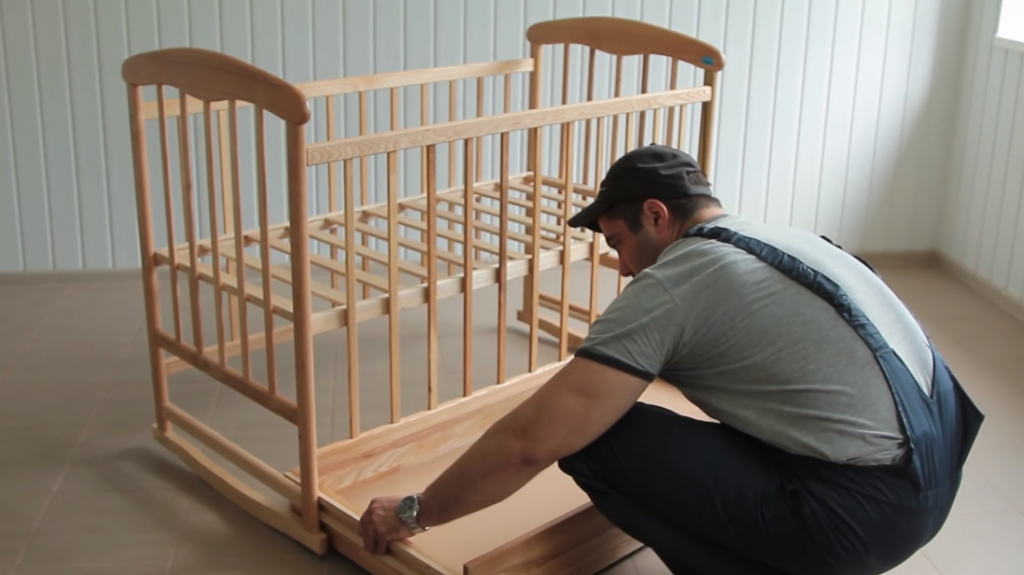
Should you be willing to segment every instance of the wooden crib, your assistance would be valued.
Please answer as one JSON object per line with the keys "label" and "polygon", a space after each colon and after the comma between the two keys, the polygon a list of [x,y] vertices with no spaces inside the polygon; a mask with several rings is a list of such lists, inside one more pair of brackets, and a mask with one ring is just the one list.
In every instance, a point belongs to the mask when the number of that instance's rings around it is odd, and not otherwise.
{"label": "wooden crib", "polygon": [[[398,544],[385,556],[369,555],[361,547],[357,520],[372,496],[420,491],[494,422],[546,381],[566,361],[600,311],[603,285],[613,298],[623,287],[615,259],[599,235],[566,227],[566,218],[588,202],[609,163],[627,150],[653,141],[690,149],[710,174],[718,75],[724,65],[722,53],[706,43],[650,24],[614,18],[589,17],[543,22],[529,27],[530,58],[333,79],[295,85],[230,56],[188,47],[132,55],[122,66],[128,93],[155,415],[154,436],[215,489],[262,521],[322,555],[333,547],[372,573],[595,573],[640,547],[595,512],[580,489],[553,467],[511,498],[489,509]],[[297,428],[298,466],[277,469],[170,399],[169,377],[186,369],[213,379]],[[337,383],[317,378],[318,354],[344,354],[346,435],[324,439],[316,402],[319,390]],[[461,310],[461,379],[451,399],[442,398],[449,370],[442,368],[442,332]],[[426,348],[424,361],[404,370],[401,323],[413,321]],[[696,412],[679,394],[657,381],[643,398],[688,413]],[[369,396],[387,397],[374,422],[360,408]],[[386,350],[389,362],[360,370],[360,356]],[[496,345],[494,366],[480,366],[484,339]],[[389,113],[391,123],[369,125],[373,105]],[[486,289],[497,291],[487,317],[479,311]],[[522,306],[509,322],[508,299],[520,292]],[[358,122],[359,132],[340,138],[340,125]],[[425,380],[425,391],[409,391],[409,378]],[[640,86],[623,85],[631,65]],[[515,353],[525,357],[521,368],[510,367]],[[344,332],[344,342],[318,338]],[[431,110],[447,120],[431,123]]]}

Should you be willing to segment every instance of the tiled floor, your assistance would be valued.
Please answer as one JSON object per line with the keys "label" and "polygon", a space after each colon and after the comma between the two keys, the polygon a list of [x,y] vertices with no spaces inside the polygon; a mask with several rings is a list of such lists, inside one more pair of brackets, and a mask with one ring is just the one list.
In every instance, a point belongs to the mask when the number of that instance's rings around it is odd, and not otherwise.
{"label": "tiled floor", "polygon": [[[216,494],[151,439],[152,404],[144,339],[142,296],[135,276],[69,283],[0,283],[0,575],[86,574],[360,573],[351,563],[335,554],[320,559],[253,519]],[[885,276],[919,316],[989,418],[968,466],[966,483],[952,516],[937,539],[895,572],[905,575],[1024,574],[1024,419],[1024,326],[938,270],[912,268],[884,270]],[[185,373],[172,378],[172,398],[194,415],[279,467],[293,465],[294,432],[218,385]],[[343,389],[321,384],[317,389],[320,443],[344,436],[348,410]],[[344,338],[318,338],[317,371],[329,384],[332,372],[344,374]],[[381,337],[380,358],[366,345],[361,360],[363,379],[387,372],[386,323],[368,324],[363,338]],[[441,395],[456,393],[461,384],[461,340],[456,327],[443,337],[454,342],[441,361],[447,384]],[[654,575],[667,572],[651,552],[643,551],[611,569],[616,574]],[[374,426],[386,416],[386,397],[364,385],[364,422]],[[420,374],[415,358],[402,363],[409,390],[402,405],[412,411],[423,398],[413,389]],[[403,320],[403,346],[422,343],[422,323]],[[510,371],[517,369],[519,359],[510,356]]]}

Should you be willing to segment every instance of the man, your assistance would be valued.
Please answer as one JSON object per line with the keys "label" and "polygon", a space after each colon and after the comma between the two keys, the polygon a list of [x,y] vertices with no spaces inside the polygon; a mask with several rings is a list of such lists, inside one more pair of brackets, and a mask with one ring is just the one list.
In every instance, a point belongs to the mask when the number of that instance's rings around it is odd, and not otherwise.
{"label": "man", "polygon": [[[945,520],[959,487],[962,466],[983,419],[908,310],[869,267],[823,238],[802,230],[756,223],[724,212],[694,159],[679,150],[653,145],[625,154],[610,168],[594,202],[571,219],[569,225],[601,231],[618,255],[622,274],[634,278],[595,323],[574,359],[528,400],[498,422],[419,496],[375,498],[361,520],[366,547],[380,553],[391,542],[491,506],[514,493],[546,467],[556,463],[587,493],[599,511],[622,530],[653,549],[674,573],[727,573],[876,574],[892,569],[933,538]],[[655,376],[675,386],[716,422],[698,421],[637,400]]]}

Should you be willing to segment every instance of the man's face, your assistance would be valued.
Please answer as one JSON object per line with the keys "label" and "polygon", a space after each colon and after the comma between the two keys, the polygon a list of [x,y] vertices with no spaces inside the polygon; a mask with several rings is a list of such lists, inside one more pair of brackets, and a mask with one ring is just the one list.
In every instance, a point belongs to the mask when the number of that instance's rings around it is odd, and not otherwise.
{"label": "man's face", "polygon": [[642,228],[636,233],[632,233],[624,221],[601,216],[598,221],[607,243],[616,252],[619,262],[619,271],[622,276],[632,277],[654,264],[662,252],[672,241],[665,241],[665,235],[656,217],[652,217],[645,209]]}

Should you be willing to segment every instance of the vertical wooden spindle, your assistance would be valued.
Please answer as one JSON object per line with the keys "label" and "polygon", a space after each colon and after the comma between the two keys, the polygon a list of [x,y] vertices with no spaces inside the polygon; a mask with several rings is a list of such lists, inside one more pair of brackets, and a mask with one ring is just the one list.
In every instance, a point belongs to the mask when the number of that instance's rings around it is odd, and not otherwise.
{"label": "vertical wooden spindle", "polygon": [[[587,120],[585,125],[584,144],[584,155],[582,164],[583,180],[584,185],[590,185],[591,132],[592,120]],[[593,101],[596,52],[596,48],[590,48],[588,57],[586,101],[589,102]],[[595,183],[600,181],[601,174],[597,173]]]}
{"label": "vertical wooden spindle", "polygon": [[[682,140],[676,142],[674,136],[675,116],[676,108],[678,107],[682,117],[684,108],[681,106],[670,106],[667,115],[665,144],[668,146],[673,146],[684,150]],[[672,57],[670,68],[670,89],[674,91],[678,89],[678,74],[679,60]]]}
{"label": "vertical wooden spindle", "polygon": [[[234,196],[232,182],[232,169],[230,161],[229,126],[229,119],[227,110],[222,110],[218,115],[218,137],[220,149],[220,162],[222,209],[223,213],[222,222],[224,233],[229,235],[234,233],[233,208],[234,204],[233,200]],[[229,294],[228,299],[228,304],[230,323],[229,339],[236,340],[241,332],[238,301],[236,296]],[[227,273],[231,272],[231,265],[229,260],[225,259],[223,271]]]}
{"label": "vertical wooden spindle", "polygon": [[474,200],[473,189],[474,180],[473,167],[473,140],[468,138],[464,141],[464,192],[465,196],[464,237],[465,284],[464,295],[464,324],[463,328],[464,346],[464,355],[463,366],[464,372],[463,395],[467,396],[472,393],[473,385],[473,348],[472,344],[473,326],[473,301],[474,243],[473,204]]}
{"label": "vertical wooden spindle", "polygon": [[[294,337],[296,392],[299,422],[301,505],[303,527],[310,532],[317,532],[320,528],[316,427],[315,414],[314,361],[311,316],[310,271],[306,174],[305,133],[304,125],[288,123],[286,130],[286,140],[288,171],[288,211],[293,293],[294,323]],[[260,235],[264,242],[269,238]]]}
{"label": "vertical wooden spindle", "polygon": [[[613,118],[611,130],[611,146],[610,150],[611,156],[610,165],[618,156],[619,129],[620,115],[616,114]],[[619,55],[616,58],[614,85],[614,97],[617,98],[621,97],[623,68],[623,56]]]}
{"label": "vertical wooden spindle", "polygon": [[[257,199],[259,208],[260,228],[260,257],[262,261],[262,285],[264,305],[264,324],[266,343],[265,347],[268,384],[269,391],[273,394],[277,394],[275,351],[274,346],[274,326],[272,280],[270,272],[271,264],[267,184],[266,179],[266,171],[264,125],[264,110],[258,106],[254,109],[255,117],[257,184]],[[299,285],[295,284],[297,290]]]}
{"label": "vertical wooden spindle", "polygon": [[179,128],[179,163],[181,170],[181,187],[183,198],[183,206],[186,238],[188,245],[189,259],[190,263],[189,280],[190,303],[194,346],[198,353],[203,354],[203,346],[201,311],[199,297],[198,259],[197,252],[193,199],[194,189],[192,178],[188,111],[187,106],[187,98],[185,92],[181,91],[179,99],[180,105]]}
{"label": "vertical wooden spindle", "polygon": [[502,132],[500,138],[500,151],[501,155],[500,164],[499,231],[499,280],[498,303],[498,335],[497,372],[497,381],[502,384],[506,379],[507,305],[508,245],[509,197],[509,132]]}
{"label": "vertical wooden spindle", "polygon": [[[565,179],[565,197],[563,203],[563,215],[562,222],[563,226],[562,267],[562,281],[561,306],[559,344],[559,359],[564,360],[568,355],[569,317],[570,295],[571,255],[571,244],[572,230],[568,223],[572,215],[572,209],[574,193],[572,173],[574,164],[574,154],[575,150],[573,145],[563,145],[566,173],[571,175]],[[574,142],[575,122],[570,121],[563,125],[566,142]]]}
{"label": "vertical wooden spindle", "polygon": [[182,324],[178,283],[178,274],[177,253],[174,230],[175,226],[173,204],[173,194],[170,176],[169,145],[168,141],[164,86],[158,84],[157,93],[159,111],[161,146],[161,159],[167,228],[168,248],[168,253],[170,260],[169,274],[171,287],[174,334],[177,341],[182,343]]}
{"label": "vertical wooden spindle", "polygon": [[[360,162],[361,206],[366,206],[369,202],[369,197],[368,184],[369,176],[368,157],[364,155],[359,158]],[[367,134],[368,115],[367,106],[367,95],[365,91],[360,91],[358,96],[359,104],[359,132],[361,136]],[[370,260],[364,257],[362,260],[362,265],[363,271],[370,272]],[[363,298],[370,298],[370,285],[363,283]],[[362,237],[364,249],[369,246],[369,239],[365,233]],[[354,248],[350,247],[348,249],[352,250]]]}
{"label": "vertical wooden spindle", "polygon": [[540,264],[540,237],[542,210],[542,179],[539,171],[543,160],[542,147],[541,128],[532,128],[531,132],[534,165],[538,169],[533,180],[533,197],[532,212],[530,217],[531,245],[530,273],[528,279],[528,288],[526,292],[528,299],[526,306],[528,310],[530,322],[530,337],[528,357],[528,371],[536,371],[538,364],[539,322],[539,286]]}
{"label": "vertical wooden spindle", "polygon": [[234,236],[236,264],[235,269],[238,294],[236,301],[240,327],[239,337],[241,344],[242,373],[246,379],[250,379],[251,370],[250,365],[249,337],[246,286],[245,279],[243,230],[245,229],[242,218],[240,190],[237,107],[237,101],[229,100],[230,139],[232,186],[232,201],[234,221]]}
{"label": "vertical wooden spindle", "polygon": [[400,376],[400,364],[399,303],[398,296],[400,288],[399,279],[398,187],[397,151],[389,151],[387,155],[388,253],[388,309],[390,360],[391,416],[392,424],[401,420]]}
{"label": "vertical wooden spindle", "polygon": [[[649,79],[650,54],[643,54],[640,92],[644,94],[648,93]],[[648,143],[646,139],[645,123],[649,110],[639,111],[639,124],[636,137],[638,146],[642,146]]]}
{"label": "vertical wooden spindle", "polygon": [[149,361],[150,361],[156,424],[160,433],[167,433],[171,428],[162,408],[169,400],[165,365],[161,350],[157,342],[157,334],[161,329],[157,274],[154,258],[155,253],[154,238],[151,220],[152,216],[146,146],[145,120],[142,114],[143,100],[141,87],[136,85],[127,85],[130,125],[130,134],[133,152],[134,179],[136,194],[137,223],[139,232],[141,263],[144,287],[143,291],[147,326]]}
{"label": "vertical wooden spindle", "polygon": [[426,165],[427,173],[426,192],[427,196],[427,233],[428,313],[428,409],[434,409],[438,403],[438,383],[439,379],[438,318],[437,302],[438,298],[437,287],[438,276],[437,255],[437,231],[436,227],[437,215],[436,162],[436,145],[429,145],[426,149],[427,161]]}
{"label": "vertical wooden spindle", "polygon": [[[338,179],[338,162],[331,162],[328,167],[328,209],[330,213],[336,213],[338,209],[337,187]],[[327,96],[326,105],[326,121],[327,125],[326,136],[328,141],[333,141],[336,137],[336,111],[335,96]],[[340,281],[339,275],[333,271],[330,271],[332,289],[338,289]],[[337,246],[332,245],[330,251],[332,261],[338,261],[339,250]],[[333,235],[337,235],[337,227],[332,227],[330,231]],[[356,246],[346,244],[349,250],[354,250]],[[345,188],[347,193],[349,188]]]}
{"label": "vertical wooden spindle", "polygon": [[701,140],[698,161],[703,171],[709,178],[713,178],[713,161],[715,118],[718,94],[718,72],[707,70],[705,74],[705,85],[711,89],[713,97],[703,105],[701,125]]}
{"label": "vertical wooden spindle", "polygon": [[344,181],[344,190],[345,246],[346,272],[345,277],[348,380],[349,428],[350,437],[354,438],[360,434],[358,346],[358,325],[357,308],[358,304],[357,287],[356,246],[356,216],[355,212],[354,159],[345,159]]}
{"label": "vertical wooden spindle", "polygon": [[[600,261],[600,253],[601,233],[594,231],[591,246],[591,271],[589,323],[593,324],[597,319],[599,270],[601,266]],[[595,161],[595,182],[600,181],[604,166],[605,122],[605,116],[597,118],[597,135]]]}
{"label": "vertical wooden spindle", "polygon": [[216,318],[216,329],[218,352],[218,359],[222,365],[226,364],[225,339],[225,329],[223,317],[223,285],[221,277],[221,267],[220,246],[217,221],[217,210],[214,157],[213,150],[211,108],[209,101],[204,101],[204,126],[208,198],[210,233],[213,262],[214,298]]}

